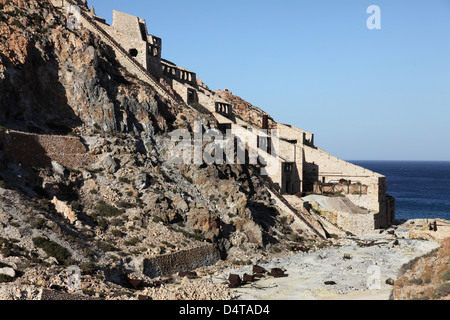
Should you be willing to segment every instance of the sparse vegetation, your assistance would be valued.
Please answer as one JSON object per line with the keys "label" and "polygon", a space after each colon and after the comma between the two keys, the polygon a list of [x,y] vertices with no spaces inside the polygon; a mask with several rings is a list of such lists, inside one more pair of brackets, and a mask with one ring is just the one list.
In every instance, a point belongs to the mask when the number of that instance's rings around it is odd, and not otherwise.
{"label": "sparse vegetation", "polygon": [[119,201],[117,204],[120,208],[127,209],[136,207],[136,205],[125,201]]}
{"label": "sparse vegetation", "polygon": [[43,237],[35,237],[37,238],[33,238],[33,243],[34,243],[36,247],[43,249],[46,254],[57,259],[58,262],[64,264],[70,260],[71,256],[71,255],[69,251],[65,248],[54,242]]}
{"label": "sparse vegetation", "polygon": [[14,20],[11,23],[11,25],[15,26],[19,28],[24,29],[24,27],[22,23],[21,24],[20,20],[16,19],[12,19]]}
{"label": "sparse vegetation", "polygon": [[46,219],[42,218],[38,218],[36,219],[31,223],[31,227],[35,229],[41,229],[45,226],[46,222]]}
{"label": "sparse vegetation", "polygon": [[71,203],[71,207],[73,210],[78,211],[80,209],[81,205],[76,201],[72,201]]}
{"label": "sparse vegetation", "polygon": [[139,242],[140,244],[140,239],[138,237],[134,237],[132,238],[124,243],[126,244],[124,245],[130,246],[134,246],[138,244]]}
{"label": "sparse vegetation", "polygon": [[49,200],[45,199],[41,199],[40,202],[40,207],[44,210],[48,212],[51,212],[53,208],[52,205],[52,204]]}
{"label": "sparse vegetation", "polygon": [[188,176],[184,175],[183,176],[187,182],[188,181],[191,185],[192,184],[194,183],[192,178]]}
{"label": "sparse vegetation", "polygon": [[104,252],[108,252],[117,251],[117,249],[111,244],[107,242],[101,241],[97,241],[96,245],[98,246],[96,247]]}
{"label": "sparse vegetation", "polygon": [[412,269],[413,267],[417,262],[419,260],[422,258],[425,258],[435,256],[438,250],[439,250],[438,248],[433,250],[427,254],[423,255],[424,256],[417,257],[402,266],[399,271],[398,277],[400,277],[406,273],[407,271]]}
{"label": "sparse vegetation", "polygon": [[409,280],[409,284],[416,285],[421,285],[423,284],[423,280],[420,278],[414,278]]}
{"label": "sparse vegetation", "polygon": [[112,231],[111,229],[111,234],[116,237],[123,237],[125,234],[121,231],[117,229],[113,229]]}
{"label": "sparse vegetation", "polygon": [[241,260],[235,259],[237,260],[233,260],[232,264],[235,265],[241,266],[246,265],[251,265],[254,263],[250,260]]}
{"label": "sparse vegetation", "polygon": [[446,270],[443,275],[443,279],[447,281],[450,281],[450,268]]}
{"label": "sparse vegetation", "polygon": [[120,177],[119,180],[119,182],[127,184],[131,184],[131,180],[129,178],[125,177]]}
{"label": "sparse vegetation", "polygon": [[10,223],[9,221],[9,225],[15,227],[15,228],[19,228],[20,226],[20,224],[19,223],[15,221],[11,221]]}
{"label": "sparse vegetation", "polygon": [[448,297],[446,296],[450,295],[450,283],[443,283],[437,288],[436,293],[439,297],[443,298],[444,297]]}
{"label": "sparse vegetation", "polygon": [[80,268],[84,274],[93,275],[97,269],[98,268],[95,263],[91,262],[85,262],[80,265]]}
{"label": "sparse vegetation", "polygon": [[10,276],[2,274],[0,274],[0,283],[5,283],[14,281],[14,278]]}
{"label": "sparse vegetation", "polygon": [[107,204],[102,200],[97,203],[96,209],[101,216],[104,217],[114,217],[122,214],[124,212],[123,211],[113,206]]}
{"label": "sparse vegetation", "polygon": [[175,249],[176,247],[176,246],[166,241],[162,241],[161,243],[165,245],[167,247],[172,248],[170,249]]}

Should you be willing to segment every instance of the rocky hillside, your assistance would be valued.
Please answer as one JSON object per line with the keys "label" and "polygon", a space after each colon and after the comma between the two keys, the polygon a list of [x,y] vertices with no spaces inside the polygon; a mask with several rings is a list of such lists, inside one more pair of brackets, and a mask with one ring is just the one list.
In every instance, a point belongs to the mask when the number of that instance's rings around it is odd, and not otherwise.
{"label": "rocky hillside", "polygon": [[237,117],[247,122],[260,127],[262,126],[262,121],[263,115],[269,116],[269,125],[275,122],[268,114],[257,107],[254,106],[250,103],[239,97],[235,95],[227,89],[223,90],[218,90],[215,90],[215,92],[220,97],[229,103],[233,105],[233,109],[235,113],[236,117]]}
{"label": "rocky hillside", "polygon": [[[174,165],[169,162],[171,149],[170,132],[178,128],[191,129],[195,120],[201,120],[206,127],[215,119],[194,110],[173,105],[157,95],[151,86],[131,75],[116,61],[113,50],[86,29],[70,30],[66,28],[66,15],[46,0],[0,0],[0,130],[4,145],[0,145],[0,281],[9,285],[2,285],[0,297],[6,299],[33,298],[39,288],[71,293],[65,273],[69,265],[81,266],[82,271],[81,294],[111,299],[136,297],[136,292],[130,284],[129,278],[145,279],[145,286],[155,286],[144,261],[173,253],[197,248],[208,244],[214,246],[224,263],[250,263],[268,256],[303,246],[312,250],[318,242],[302,230],[291,227],[292,220],[282,214],[259,177],[259,169],[251,166],[214,165],[210,166]],[[58,145],[50,146],[57,153],[65,147],[64,136],[82,141],[92,162],[75,168],[53,161],[47,166],[15,161],[8,150],[14,150],[13,134],[32,140],[45,133],[47,140],[58,134]],[[21,151],[19,159],[27,158],[27,152]],[[192,298],[189,292],[183,298]]]}
{"label": "rocky hillside", "polygon": [[442,243],[442,248],[433,252],[433,253],[415,260],[404,266],[403,271],[404,273],[395,283],[393,294],[393,298],[397,300],[450,300],[450,238],[446,238]]}

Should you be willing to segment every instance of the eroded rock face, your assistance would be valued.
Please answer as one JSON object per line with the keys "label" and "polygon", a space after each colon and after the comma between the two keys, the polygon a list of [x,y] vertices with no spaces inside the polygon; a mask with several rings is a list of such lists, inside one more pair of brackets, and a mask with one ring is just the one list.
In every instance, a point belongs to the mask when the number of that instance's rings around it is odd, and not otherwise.
{"label": "eroded rock face", "polygon": [[[0,42],[0,96],[2,103],[0,107],[0,122],[9,122],[14,121],[14,125],[20,128],[46,132],[67,133],[83,124],[97,127],[101,130],[152,134],[154,130],[154,119],[159,116],[158,104],[154,93],[150,87],[134,86],[136,79],[124,76],[120,65],[115,61],[113,52],[87,30],[82,28],[75,33],[65,28],[65,17],[55,12],[49,1],[13,1],[2,9],[0,16],[0,38],[9,40]],[[160,122],[157,129],[164,129],[165,123]]]}
{"label": "eroded rock face", "polygon": [[[270,194],[259,181],[254,167],[235,165],[174,165],[170,163],[168,135],[175,127],[191,129],[195,120],[202,119],[204,127],[215,124],[214,119],[189,108],[179,108],[159,97],[150,86],[132,76],[115,60],[114,52],[94,35],[84,28],[70,31],[65,27],[65,16],[51,6],[49,1],[0,0],[0,119],[0,131],[12,131],[36,135],[36,147],[42,147],[45,139],[47,148],[36,148],[47,160],[42,165],[10,158],[4,144],[0,148],[0,211],[0,263],[29,266],[17,280],[47,289],[53,286],[67,290],[67,277],[62,277],[58,259],[50,255],[67,254],[78,264],[90,262],[84,269],[82,289],[100,292],[113,299],[117,289],[97,279],[112,278],[117,283],[127,283],[126,275],[141,273],[143,259],[165,256],[169,262],[172,254],[189,252],[208,241],[224,260],[232,250],[234,259],[257,253],[257,248],[280,243],[288,251],[291,230],[284,230],[277,220],[278,210],[272,203]],[[33,240],[37,236],[48,240],[45,248],[37,247]],[[76,166],[67,161],[60,162],[55,154],[64,154],[63,160],[77,159]],[[74,149],[68,142],[73,134],[77,135]],[[20,153],[37,153],[24,145]],[[49,268],[39,265],[39,261],[47,261]],[[67,148],[50,148],[54,143]],[[203,265],[217,261],[215,256]]]}

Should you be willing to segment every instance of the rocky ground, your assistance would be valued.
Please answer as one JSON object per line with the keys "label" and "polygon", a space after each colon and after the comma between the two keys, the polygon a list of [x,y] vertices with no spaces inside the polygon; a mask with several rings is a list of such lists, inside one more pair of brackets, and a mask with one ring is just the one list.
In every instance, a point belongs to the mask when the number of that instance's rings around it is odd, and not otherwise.
{"label": "rocky ground", "polygon": [[400,300],[433,300],[437,299],[446,300],[450,300],[450,238],[446,238],[442,243],[442,248],[436,252],[412,261],[407,267],[408,270],[396,281],[393,293],[394,298]]}
{"label": "rocky ground", "polygon": [[[298,285],[309,282],[303,297],[323,297],[317,292],[331,271],[342,271],[333,289],[336,295],[351,293],[354,288],[362,288],[362,280],[353,284],[346,279],[355,271],[361,278],[370,263],[365,257],[380,255],[380,263],[385,269],[389,264],[397,268],[396,253],[405,259],[415,257],[428,248],[425,242],[404,240],[397,245],[388,242],[413,230],[418,238],[434,240],[447,233],[439,221],[439,231],[430,236],[423,223],[410,224],[386,234],[388,243],[378,246],[360,248],[353,239],[341,244],[339,239],[322,240],[295,222],[291,212],[284,213],[261,180],[258,166],[222,165],[177,165],[172,162],[170,133],[179,128],[191,130],[194,121],[201,121],[206,128],[217,125],[212,115],[189,107],[180,107],[160,97],[151,86],[127,72],[114,57],[114,51],[87,29],[73,30],[66,28],[66,14],[52,5],[49,0],[0,0],[0,132],[9,142],[13,130],[35,135],[69,136],[83,142],[87,154],[97,160],[79,167],[67,168],[54,161],[44,166],[15,160],[8,148],[0,144],[0,299],[39,299],[50,296],[110,299],[137,299],[139,295],[156,299],[231,299],[243,294],[229,289],[225,276],[230,266],[250,265],[277,257],[271,264],[288,268],[289,278],[279,280],[298,279]],[[189,278],[173,275],[155,280],[136,271],[131,263],[202,246],[206,241],[216,247],[221,259],[217,265],[196,270],[197,275]],[[236,103],[249,122],[258,123],[264,113],[227,91],[217,92],[226,100]],[[67,268],[74,265],[81,267],[80,288],[73,289],[67,281],[72,278]],[[277,298],[276,289],[267,278],[267,290],[258,289],[256,298],[266,295]],[[311,267],[330,269],[319,277]],[[138,288],[129,282],[137,277],[143,281]],[[299,250],[306,251],[302,256],[288,256]],[[352,258],[341,260],[344,254],[349,254]],[[64,148],[54,145],[55,152]]]}
{"label": "rocky ground", "polygon": [[[248,300],[311,300],[334,299],[383,299],[387,300],[390,298],[394,283],[402,266],[415,258],[426,254],[440,246],[436,243],[420,240],[392,240],[378,237],[360,240],[356,239],[348,239],[333,247],[312,253],[300,253],[265,261],[260,261],[259,265],[269,271],[273,268],[279,268],[285,271],[287,277],[275,278],[268,276],[233,291],[239,299]],[[244,274],[252,274],[252,267],[246,266],[238,268],[227,269],[217,280],[227,278],[228,274],[239,274],[242,278]]]}
{"label": "rocky ground", "polygon": [[[69,265],[82,266],[82,290],[85,295],[107,298],[132,297],[135,293],[124,278],[134,276],[133,272],[127,271],[127,261],[154,257],[202,246],[206,242],[213,244],[222,258],[231,264],[239,260],[247,262],[257,257],[290,251],[299,239],[305,240],[312,249],[319,243],[293,226],[281,213],[258,176],[259,169],[251,166],[214,165],[210,166],[175,165],[172,161],[170,133],[179,128],[191,130],[194,121],[201,121],[206,128],[216,124],[213,115],[186,107],[182,108],[160,97],[151,86],[127,72],[115,59],[113,50],[87,29],[73,30],[66,28],[66,13],[56,8],[48,1],[0,0],[0,130],[6,141],[10,138],[10,129],[30,134],[67,136],[79,138],[96,161],[76,168],[68,168],[54,161],[48,166],[17,162],[0,144],[0,280],[4,295],[15,297],[18,289],[20,298],[37,290],[54,288],[68,293],[66,270]],[[153,280],[140,275],[152,289]],[[62,146],[54,146],[55,150],[61,150]]]}

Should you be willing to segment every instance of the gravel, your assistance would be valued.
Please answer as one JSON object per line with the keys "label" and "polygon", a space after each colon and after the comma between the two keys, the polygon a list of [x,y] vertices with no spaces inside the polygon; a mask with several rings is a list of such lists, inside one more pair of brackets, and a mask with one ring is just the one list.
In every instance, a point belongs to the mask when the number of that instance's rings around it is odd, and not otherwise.
{"label": "gravel", "polygon": [[[397,279],[398,273],[402,265],[439,247],[437,243],[429,241],[406,239],[398,240],[398,245],[394,244],[394,241],[385,239],[365,239],[368,240],[375,240],[375,245],[365,247],[360,245],[362,241],[349,241],[344,245],[311,253],[302,253],[275,259],[258,264],[270,272],[271,268],[281,268],[286,271],[287,277],[276,279],[268,276],[258,281],[232,291],[242,300],[307,300],[332,299],[389,299],[393,287],[385,282],[389,279]],[[228,269],[214,280],[223,282],[230,274],[237,274],[242,277],[245,273],[252,274],[252,266],[246,266],[238,269],[234,268]],[[367,241],[363,243],[372,243]]]}

